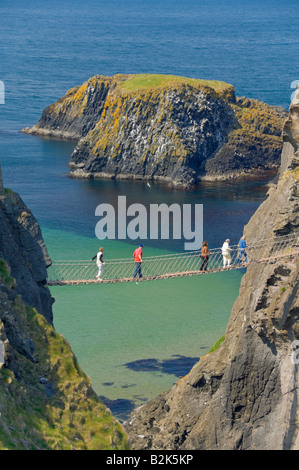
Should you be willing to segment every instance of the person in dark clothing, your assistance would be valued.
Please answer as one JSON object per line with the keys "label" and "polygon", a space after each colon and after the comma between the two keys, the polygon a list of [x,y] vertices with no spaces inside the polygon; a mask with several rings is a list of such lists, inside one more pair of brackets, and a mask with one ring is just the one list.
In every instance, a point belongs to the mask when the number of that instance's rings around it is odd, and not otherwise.
{"label": "person in dark clothing", "polygon": [[133,255],[135,263],[135,270],[133,276],[134,279],[138,274],[139,278],[142,278],[141,266],[143,253],[143,244],[140,244],[138,248],[134,251]]}
{"label": "person in dark clothing", "polygon": [[207,269],[209,258],[210,250],[209,252],[208,246],[208,242],[206,241],[204,241],[202,245],[201,254],[202,263],[200,267],[200,270],[206,271]]}

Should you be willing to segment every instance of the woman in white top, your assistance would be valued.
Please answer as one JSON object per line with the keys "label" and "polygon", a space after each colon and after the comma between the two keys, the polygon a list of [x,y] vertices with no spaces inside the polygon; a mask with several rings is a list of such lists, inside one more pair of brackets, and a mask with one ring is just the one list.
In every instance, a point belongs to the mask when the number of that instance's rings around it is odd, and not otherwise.
{"label": "woman in white top", "polygon": [[101,278],[103,271],[103,267],[105,263],[104,264],[103,257],[103,247],[101,247],[100,246],[99,251],[92,259],[93,260],[96,258],[97,261],[96,262],[98,269],[98,273],[96,277],[99,280],[101,280]]}
{"label": "woman in white top", "polygon": [[223,267],[230,266],[231,262],[231,249],[229,245],[230,241],[230,239],[226,239],[222,247],[223,263]]}

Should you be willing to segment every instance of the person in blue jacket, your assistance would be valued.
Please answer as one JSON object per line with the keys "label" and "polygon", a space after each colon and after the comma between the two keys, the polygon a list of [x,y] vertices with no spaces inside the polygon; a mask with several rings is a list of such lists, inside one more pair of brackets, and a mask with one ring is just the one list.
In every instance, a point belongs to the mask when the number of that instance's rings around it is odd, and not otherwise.
{"label": "person in blue jacket", "polygon": [[247,262],[247,257],[246,248],[248,248],[248,247],[245,240],[245,236],[242,236],[239,242],[239,256],[237,261],[238,265],[241,261],[243,254],[244,256],[244,260],[246,264]]}

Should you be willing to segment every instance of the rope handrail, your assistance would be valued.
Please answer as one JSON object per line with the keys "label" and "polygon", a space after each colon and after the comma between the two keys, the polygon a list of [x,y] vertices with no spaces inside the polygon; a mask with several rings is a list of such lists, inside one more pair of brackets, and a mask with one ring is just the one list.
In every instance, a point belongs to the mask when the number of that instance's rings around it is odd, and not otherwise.
{"label": "rope handrail", "polygon": [[[225,267],[222,248],[217,248],[209,249],[209,257],[205,261],[201,254],[202,250],[151,256],[144,258],[142,265],[142,280],[153,279],[185,275],[198,274],[201,272],[214,272],[226,269],[239,269],[244,266],[244,260],[240,258],[239,245],[230,245],[230,256],[229,254]],[[48,284],[56,284],[77,282],[90,283],[95,281],[97,269],[96,263],[89,260],[56,260],[48,269]],[[275,253],[280,257],[291,256],[290,249],[296,247],[299,249],[299,231],[289,235],[285,235],[266,239],[261,239],[249,244],[244,255],[245,262],[247,263],[247,254],[253,255],[250,263],[268,259],[272,253],[272,260]],[[113,282],[120,282],[134,280],[134,260],[131,258],[121,258],[117,259],[105,260],[103,280]]]}
{"label": "rope handrail", "polygon": [[[160,259],[164,259],[169,257],[173,258],[181,256],[196,255],[201,254],[201,250],[195,250],[191,251],[188,251],[176,253],[172,253],[160,255],[154,255],[145,257],[148,260]],[[278,237],[273,237],[270,239],[261,239],[254,242],[248,245],[248,249],[255,248],[259,246],[269,245],[273,243]],[[87,262],[91,262],[91,260],[56,260],[55,263],[79,263],[86,264]],[[127,262],[125,261],[132,262],[131,258],[114,258],[112,259],[107,259],[107,262]],[[280,236],[279,239],[280,240],[287,238],[288,239],[299,239],[299,232],[296,234]],[[210,253],[217,252],[222,249],[219,247],[217,248],[209,248]],[[231,251],[235,250],[239,248],[238,244],[230,245]]]}

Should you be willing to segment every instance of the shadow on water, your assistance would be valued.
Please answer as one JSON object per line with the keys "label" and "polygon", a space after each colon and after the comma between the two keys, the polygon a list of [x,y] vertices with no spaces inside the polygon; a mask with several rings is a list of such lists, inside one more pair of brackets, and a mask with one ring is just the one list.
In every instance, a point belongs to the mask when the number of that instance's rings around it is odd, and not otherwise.
{"label": "shadow on water", "polygon": [[160,371],[163,373],[172,374],[178,377],[186,375],[191,369],[195,363],[199,361],[199,357],[187,357],[179,355],[172,355],[173,359],[167,359],[160,361],[157,359],[151,358],[138,360],[125,364],[126,367],[137,372],[144,371]]}
{"label": "shadow on water", "polygon": [[103,404],[110,409],[113,415],[121,422],[123,422],[127,420],[134,409],[135,405],[133,401],[128,399],[124,399],[120,398],[115,400],[111,400],[105,396],[99,396],[99,397]]}
{"label": "shadow on water", "polygon": [[[193,366],[199,361],[200,357],[189,357],[178,355],[172,355],[170,359],[159,360],[154,358],[141,359],[124,364],[124,366],[136,372],[159,372],[173,375],[179,378],[184,376],[189,373]],[[111,411],[114,416],[121,422],[127,420],[136,406],[134,400],[131,400],[119,398],[115,400],[112,400],[105,396],[101,395],[99,398]],[[138,396],[134,396],[135,400],[146,402],[148,398]],[[109,386],[113,386],[114,382],[107,382],[102,385]],[[133,387],[136,384],[123,385],[123,388]],[[203,347],[200,349],[207,349],[207,347]]]}

